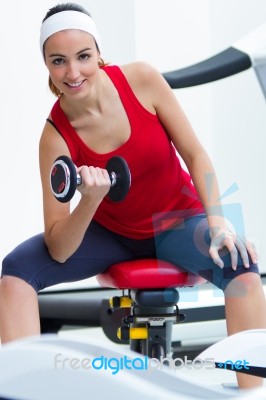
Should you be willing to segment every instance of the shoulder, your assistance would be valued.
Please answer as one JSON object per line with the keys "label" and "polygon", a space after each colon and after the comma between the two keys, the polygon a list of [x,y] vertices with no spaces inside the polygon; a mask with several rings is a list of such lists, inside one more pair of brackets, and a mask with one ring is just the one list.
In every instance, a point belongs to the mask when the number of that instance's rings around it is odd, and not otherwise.
{"label": "shoulder", "polygon": [[157,71],[155,67],[148,63],[143,61],[138,61],[134,62],[126,64],[120,66],[121,70],[126,74],[135,73],[140,73],[142,77],[148,77],[149,73],[153,71]]}
{"label": "shoulder", "polygon": [[153,113],[157,111],[158,102],[163,101],[160,99],[165,98],[165,94],[170,94],[171,90],[169,86],[165,80],[160,72],[153,66],[145,62],[134,62],[136,63],[127,64],[120,67],[133,91],[143,106]]}
{"label": "shoulder", "polygon": [[121,69],[130,84],[136,85],[141,84],[143,85],[147,84],[148,85],[154,83],[154,81],[162,78],[161,74],[155,67],[148,63],[140,61],[132,63],[131,63],[120,66]]}
{"label": "shoulder", "polygon": [[59,153],[63,151],[67,151],[68,153],[68,149],[65,142],[63,138],[59,133],[55,126],[54,127],[50,114],[44,125],[42,133],[39,142],[39,146],[40,152],[53,152],[54,150],[59,151]]}

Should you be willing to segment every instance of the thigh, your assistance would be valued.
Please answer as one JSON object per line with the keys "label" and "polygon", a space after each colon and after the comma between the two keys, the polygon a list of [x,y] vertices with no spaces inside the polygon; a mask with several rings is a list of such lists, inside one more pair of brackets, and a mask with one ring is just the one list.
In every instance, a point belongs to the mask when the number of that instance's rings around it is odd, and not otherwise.
{"label": "thigh", "polygon": [[194,274],[199,275],[223,290],[231,280],[240,275],[247,272],[254,272],[258,273],[258,267],[250,261],[250,269],[244,268],[240,253],[238,256],[238,264],[236,272],[231,268],[231,259],[230,254],[227,249],[220,250],[220,256],[223,260],[225,266],[222,269],[215,264],[209,254],[210,242],[210,237],[207,219],[205,215],[201,214],[187,219],[181,224],[177,226],[173,229],[163,233],[156,238],[156,247],[157,257],[169,261]]}
{"label": "thigh", "polygon": [[80,246],[74,254],[64,263],[59,263],[52,259],[49,254],[44,241],[44,235],[40,234],[33,237],[20,244],[9,254],[4,258],[2,266],[2,275],[9,275],[18,277],[29,283],[37,292],[42,289],[60,283],[72,282],[88,278],[96,275],[102,272],[112,264],[121,261],[133,259],[132,253],[128,250],[117,240],[115,235],[93,222],[88,229]]}

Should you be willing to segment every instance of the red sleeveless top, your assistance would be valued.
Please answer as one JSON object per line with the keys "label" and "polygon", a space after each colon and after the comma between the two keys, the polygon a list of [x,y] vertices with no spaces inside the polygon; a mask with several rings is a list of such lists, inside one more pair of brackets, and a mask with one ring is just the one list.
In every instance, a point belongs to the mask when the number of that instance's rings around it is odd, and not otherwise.
{"label": "red sleeveless top", "polygon": [[151,237],[170,227],[186,217],[203,212],[203,208],[188,173],[181,168],[179,159],[169,137],[160,122],[157,116],[147,111],[137,99],[119,67],[110,65],[102,68],[112,81],[118,92],[131,126],[131,136],[122,146],[107,154],[97,154],[85,145],[71,125],[60,106],[60,102],[58,99],[52,108],[51,115],[54,123],[67,144],[73,161],[77,166],[86,165],[91,165],[104,168],[110,157],[117,155],[123,157],[127,162],[131,172],[131,186],[126,198],[122,202],[114,203],[106,196],[100,205],[95,215],[95,220],[110,230],[127,237],[135,239],[143,239]]}

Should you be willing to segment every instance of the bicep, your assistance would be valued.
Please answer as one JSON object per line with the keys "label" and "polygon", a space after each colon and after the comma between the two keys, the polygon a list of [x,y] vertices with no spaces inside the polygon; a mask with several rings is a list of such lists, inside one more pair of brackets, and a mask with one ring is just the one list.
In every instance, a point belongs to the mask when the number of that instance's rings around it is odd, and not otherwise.
{"label": "bicep", "polygon": [[50,187],[50,174],[52,165],[57,157],[64,155],[70,156],[68,148],[64,140],[57,131],[46,122],[39,144],[39,163],[43,197],[43,207],[45,231],[45,235],[48,235],[55,223],[59,220],[69,215],[70,210],[69,203],[60,203],[54,196]]}

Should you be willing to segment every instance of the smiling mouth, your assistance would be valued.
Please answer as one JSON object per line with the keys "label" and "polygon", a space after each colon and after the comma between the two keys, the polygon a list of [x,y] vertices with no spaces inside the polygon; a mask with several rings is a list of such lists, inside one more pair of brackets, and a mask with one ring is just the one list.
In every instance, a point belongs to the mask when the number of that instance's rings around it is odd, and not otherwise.
{"label": "smiling mouth", "polygon": [[81,81],[79,82],[71,83],[67,83],[65,84],[71,88],[76,88],[80,87],[83,83],[85,81]]}

